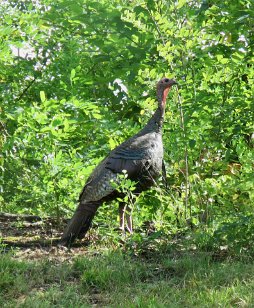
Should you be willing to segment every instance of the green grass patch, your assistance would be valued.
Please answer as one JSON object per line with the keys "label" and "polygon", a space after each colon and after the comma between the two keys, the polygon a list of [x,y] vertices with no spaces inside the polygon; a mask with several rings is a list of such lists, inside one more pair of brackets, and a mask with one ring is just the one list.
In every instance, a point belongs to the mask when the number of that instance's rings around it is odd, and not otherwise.
{"label": "green grass patch", "polygon": [[72,262],[59,260],[49,261],[21,261],[14,259],[11,254],[0,255],[0,307],[90,307],[95,304],[99,307],[220,307],[252,307],[254,303],[254,265],[250,258],[246,261],[230,259],[219,261],[214,260],[209,254],[200,252],[168,253],[157,253],[148,258],[125,253],[121,249],[95,254],[88,251],[86,255],[75,258]]}

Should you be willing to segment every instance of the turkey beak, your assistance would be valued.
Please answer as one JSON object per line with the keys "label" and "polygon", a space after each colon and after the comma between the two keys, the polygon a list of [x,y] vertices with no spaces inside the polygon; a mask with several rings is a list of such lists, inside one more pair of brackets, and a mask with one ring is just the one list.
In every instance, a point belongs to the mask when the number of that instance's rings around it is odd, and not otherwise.
{"label": "turkey beak", "polygon": [[170,85],[178,85],[178,83],[174,80],[172,80],[172,84]]}

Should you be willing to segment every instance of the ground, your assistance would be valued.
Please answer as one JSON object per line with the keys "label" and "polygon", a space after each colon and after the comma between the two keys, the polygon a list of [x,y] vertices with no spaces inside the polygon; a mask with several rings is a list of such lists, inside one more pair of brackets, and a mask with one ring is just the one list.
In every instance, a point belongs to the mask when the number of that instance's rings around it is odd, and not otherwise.
{"label": "ground", "polygon": [[60,236],[63,225],[59,225],[52,219],[26,221],[22,219],[6,218],[1,218],[2,245],[0,259],[0,307],[7,307],[254,307],[254,265],[250,257],[241,258],[222,252],[204,251],[185,245],[181,238],[150,237],[132,236],[123,241],[101,236],[96,230],[91,231],[87,239],[71,249],[56,247],[54,239]]}

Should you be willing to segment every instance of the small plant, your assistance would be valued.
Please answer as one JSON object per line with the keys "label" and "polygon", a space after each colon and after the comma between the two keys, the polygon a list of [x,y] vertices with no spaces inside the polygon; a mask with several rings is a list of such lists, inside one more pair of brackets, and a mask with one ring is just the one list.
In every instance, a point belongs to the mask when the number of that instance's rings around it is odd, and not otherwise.
{"label": "small plant", "polygon": [[136,188],[136,185],[137,183],[129,179],[128,176],[127,170],[122,170],[122,174],[118,174],[117,179],[116,181],[111,181],[112,186],[116,189],[119,193],[124,195],[124,197],[122,198],[120,197],[116,199],[120,202],[129,202],[133,205],[135,202],[137,198],[137,196],[134,192]]}
{"label": "small plant", "polygon": [[119,195],[117,199],[118,202],[126,204],[124,206],[124,213],[126,213],[131,216],[133,212],[134,208],[134,205],[137,200],[138,195],[136,194],[135,193],[136,185],[137,183],[133,181],[128,178],[128,174],[126,170],[122,170],[122,174],[118,174],[117,177],[116,181],[111,180],[111,185],[118,191]]}

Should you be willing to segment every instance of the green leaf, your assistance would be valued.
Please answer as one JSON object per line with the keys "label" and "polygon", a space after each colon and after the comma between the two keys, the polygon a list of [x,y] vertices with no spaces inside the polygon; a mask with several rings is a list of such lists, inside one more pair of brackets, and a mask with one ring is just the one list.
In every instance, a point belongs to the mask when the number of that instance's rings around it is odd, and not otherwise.
{"label": "green leaf", "polygon": [[40,91],[40,98],[43,103],[46,99],[45,92],[44,91]]}
{"label": "green leaf", "polygon": [[56,127],[63,124],[63,123],[62,119],[54,119],[52,122],[52,126],[55,127]]}
{"label": "green leaf", "polygon": [[72,69],[71,72],[70,79],[73,80],[74,76],[75,78],[76,73],[75,69]]}
{"label": "green leaf", "polygon": [[92,114],[95,119],[100,119],[103,117],[98,113],[94,113]]}
{"label": "green leaf", "polygon": [[189,139],[189,144],[190,148],[194,148],[196,144],[196,140],[192,139],[190,141]]}
{"label": "green leaf", "polygon": [[179,10],[181,8],[186,4],[186,0],[178,0],[177,7]]}

